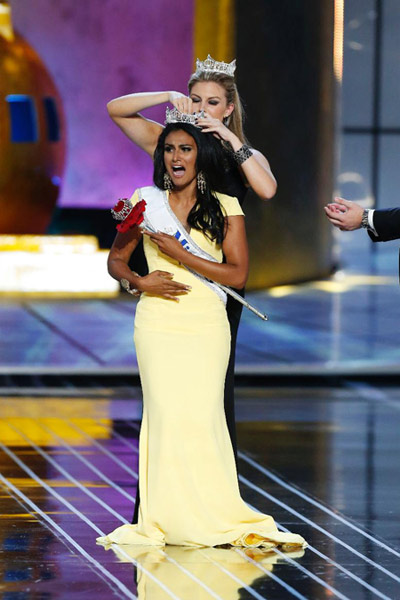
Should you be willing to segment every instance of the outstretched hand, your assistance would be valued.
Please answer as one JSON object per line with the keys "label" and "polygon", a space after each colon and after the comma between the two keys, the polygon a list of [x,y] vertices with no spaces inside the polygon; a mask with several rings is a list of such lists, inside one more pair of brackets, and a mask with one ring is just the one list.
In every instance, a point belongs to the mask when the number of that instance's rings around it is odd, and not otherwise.
{"label": "outstretched hand", "polygon": [[362,206],[354,202],[339,198],[335,198],[335,202],[331,203],[324,207],[325,212],[330,222],[336,227],[343,231],[351,231],[361,228],[362,218],[364,210]]}

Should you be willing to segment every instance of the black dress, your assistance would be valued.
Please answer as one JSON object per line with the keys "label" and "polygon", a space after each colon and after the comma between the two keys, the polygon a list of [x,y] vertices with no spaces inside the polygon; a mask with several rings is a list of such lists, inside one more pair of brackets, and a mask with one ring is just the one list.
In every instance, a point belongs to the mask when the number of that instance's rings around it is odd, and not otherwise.
{"label": "black dress", "polygon": [[[224,404],[226,419],[229,432],[236,461],[237,459],[237,449],[234,400],[234,377],[235,357],[237,334],[243,306],[238,302],[228,295],[226,308],[231,332],[231,351],[225,381]],[[231,157],[227,155],[226,165],[221,180],[221,186],[217,191],[237,198],[242,207],[247,191],[245,184],[236,164]],[[129,264],[130,268],[142,276],[148,273],[146,261],[143,248],[143,242],[141,241],[133,253]],[[139,487],[137,487],[135,507],[132,523],[138,523],[138,513],[140,500],[139,491]],[[240,290],[236,290],[240,295],[244,296],[244,289]]]}
{"label": "black dress", "polygon": [[[234,452],[235,458],[237,461],[237,448],[234,397],[234,377],[235,357],[237,336],[243,305],[228,295],[226,308],[231,331],[231,349],[225,382],[224,405],[227,424]],[[236,164],[230,156],[227,157],[227,167],[224,173],[221,192],[237,198],[242,208],[247,190],[245,184]],[[235,290],[242,296],[244,296],[244,289],[240,290]]]}

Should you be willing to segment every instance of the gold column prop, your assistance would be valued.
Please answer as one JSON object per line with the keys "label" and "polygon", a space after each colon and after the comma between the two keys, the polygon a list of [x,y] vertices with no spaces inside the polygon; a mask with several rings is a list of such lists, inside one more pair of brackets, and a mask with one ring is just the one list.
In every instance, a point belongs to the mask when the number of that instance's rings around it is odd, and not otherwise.
{"label": "gold column prop", "polygon": [[[58,197],[65,159],[65,127],[61,99],[49,73],[36,52],[13,30],[9,5],[0,1],[0,197],[0,233],[44,233],[50,221],[52,213]],[[12,132],[19,128],[23,132],[23,119],[18,111],[12,114],[12,102],[20,103],[21,108],[28,109],[32,134],[27,142],[27,136],[21,135],[18,142]]]}
{"label": "gold column prop", "polygon": [[210,54],[215,60],[231,61],[235,56],[235,5],[234,0],[195,0],[194,41],[194,64],[197,57],[203,60]]}

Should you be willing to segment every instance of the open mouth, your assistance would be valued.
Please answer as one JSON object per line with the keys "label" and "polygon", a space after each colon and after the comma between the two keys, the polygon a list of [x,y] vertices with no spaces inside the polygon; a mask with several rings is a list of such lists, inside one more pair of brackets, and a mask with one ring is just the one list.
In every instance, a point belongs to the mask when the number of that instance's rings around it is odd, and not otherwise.
{"label": "open mouth", "polygon": [[183,176],[185,172],[185,168],[184,167],[180,165],[175,165],[177,166],[172,166],[172,170],[174,175],[177,177],[181,177]]}

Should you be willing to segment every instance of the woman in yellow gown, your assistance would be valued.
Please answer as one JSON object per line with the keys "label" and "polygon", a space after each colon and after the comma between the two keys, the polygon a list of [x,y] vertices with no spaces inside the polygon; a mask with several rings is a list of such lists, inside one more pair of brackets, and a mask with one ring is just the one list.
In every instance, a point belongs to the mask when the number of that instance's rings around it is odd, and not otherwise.
{"label": "woman in yellow gown", "polygon": [[[140,278],[129,270],[128,261],[142,234],[139,226],[118,235],[110,252],[109,272],[115,279],[127,279],[132,287],[142,292],[136,311],[134,336],[143,393],[143,414],[139,446],[139,472],[140,504],[138,525],[121,525],[109,535],[97,540],[102,543],[157,545],[210,546],[222,545],[294,548],[305,546],[304,539],[299,535],[279,532],[272,517],[250,509],[240,497],[233,451],[226,423],[223,404],[225,375],[230,353],[230,331],[224,303],[215,291],[189,271],[186,266],[214,281],[237,288],[244,287],[248,270],[248,255],[243,213],[236,198],[209,191],[218,189],[221,156],[212,134],[203,134],[193,125],[177,123],[167,125],[160,137],[155,156],[155,184],[169,187],[168,200],[169,208],[198,246],[214,258],[215,262],[191,254],[172,236],[165,233],[145,233],[144,247],[150,275]],[[135,192],[131,203],[137,202],[140,196]]]}

